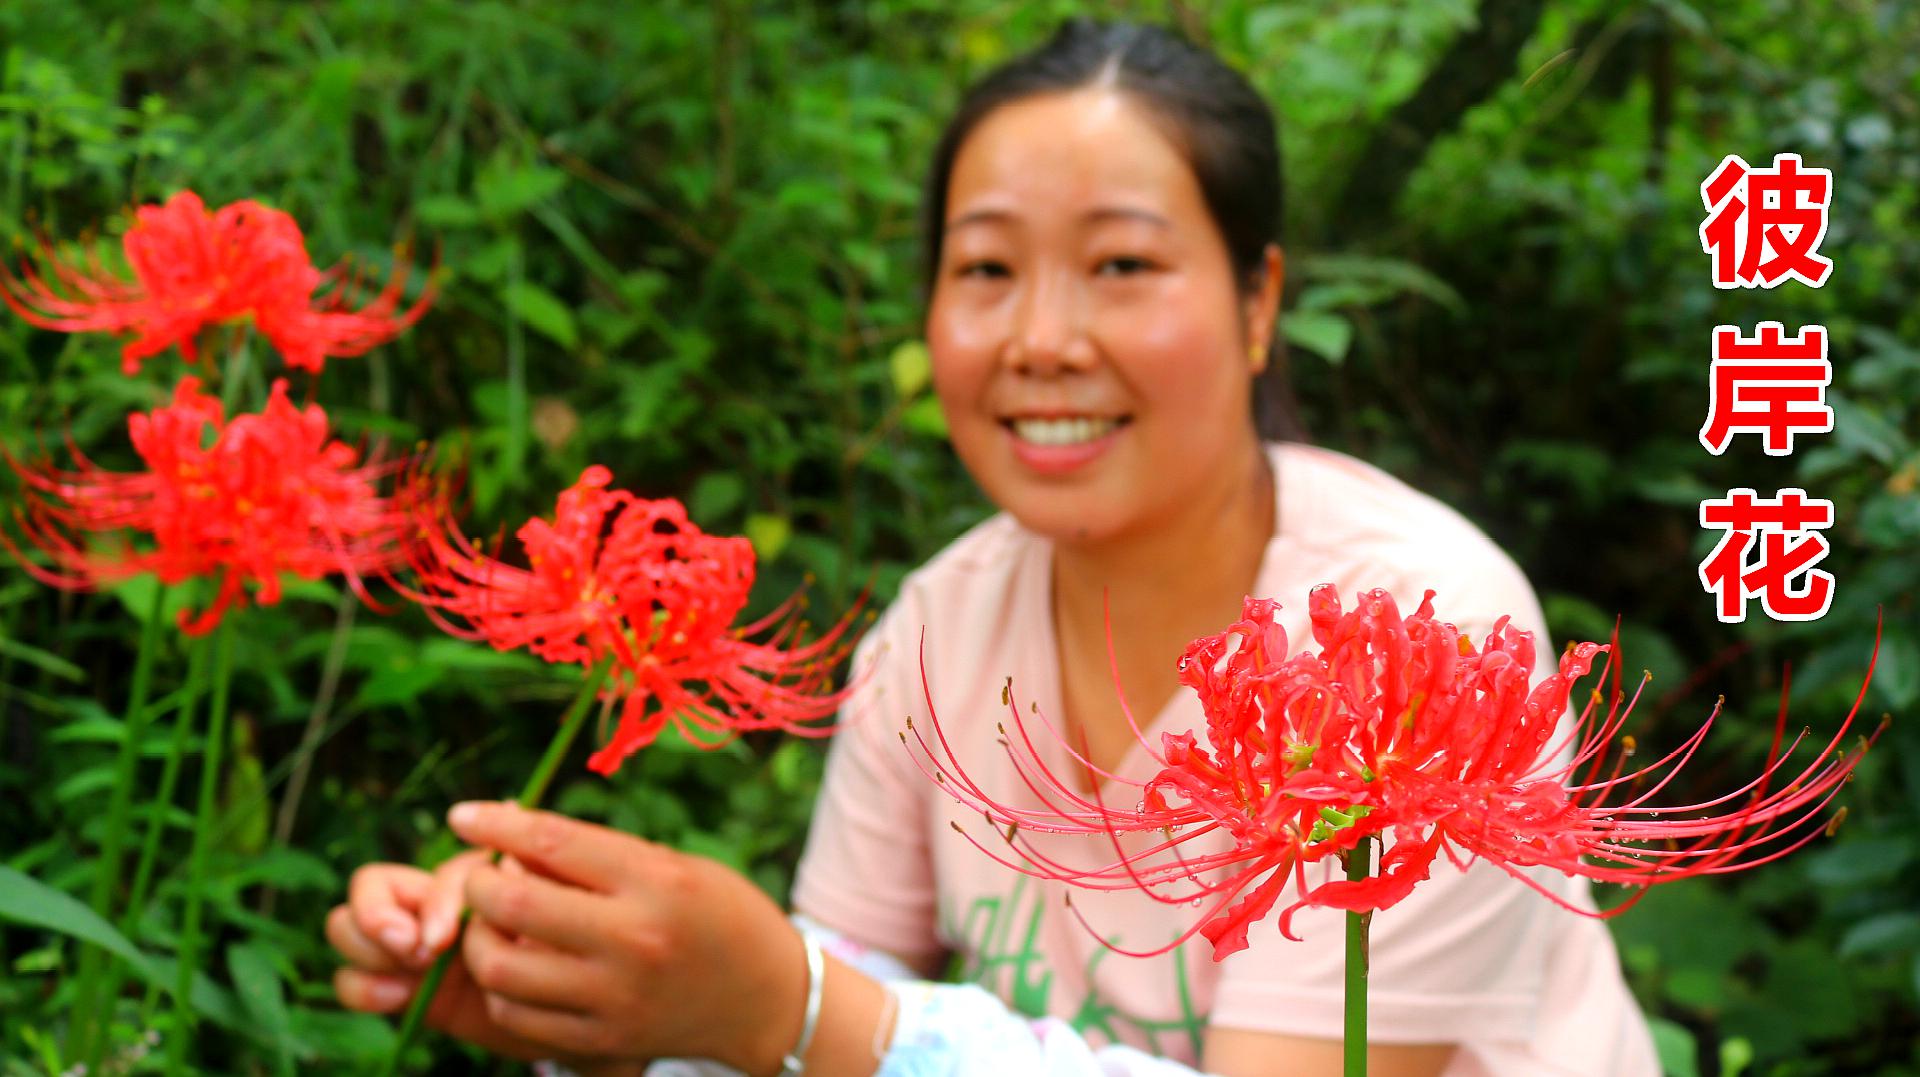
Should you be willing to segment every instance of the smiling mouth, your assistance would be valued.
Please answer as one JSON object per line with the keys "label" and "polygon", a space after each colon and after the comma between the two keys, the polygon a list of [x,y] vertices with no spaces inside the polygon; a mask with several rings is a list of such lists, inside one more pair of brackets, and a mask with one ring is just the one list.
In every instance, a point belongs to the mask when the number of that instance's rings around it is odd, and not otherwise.
{"label": "smiling mouth", "polygon": [[1076,445],[1094,441],[1111,433],[1130,422],[1130,417],[1106,418],[1076,416],[1072,417],[1022,417],[1002,420],[1002,424],[1021,440],[1035,445],[1050,446]]}

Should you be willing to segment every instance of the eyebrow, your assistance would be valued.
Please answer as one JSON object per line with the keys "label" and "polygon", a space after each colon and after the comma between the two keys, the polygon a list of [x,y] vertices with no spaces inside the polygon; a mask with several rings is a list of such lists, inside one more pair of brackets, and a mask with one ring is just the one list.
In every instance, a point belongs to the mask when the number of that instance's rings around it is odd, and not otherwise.
{"label": "eyebrow", "polygon": [[[1128,219],[1137,220],[1164,228],[1171,228],[1171,223],[1161,215],[1147,210],[1127,207],[1099,207],[1082,215],[1085,221],[1098,221],[1108,219]],[[982,223],[1010,223],[1014,215],[1006,209],[985,208],[964,213],[946,223],[945,228],[950,231],[969,224]]]}

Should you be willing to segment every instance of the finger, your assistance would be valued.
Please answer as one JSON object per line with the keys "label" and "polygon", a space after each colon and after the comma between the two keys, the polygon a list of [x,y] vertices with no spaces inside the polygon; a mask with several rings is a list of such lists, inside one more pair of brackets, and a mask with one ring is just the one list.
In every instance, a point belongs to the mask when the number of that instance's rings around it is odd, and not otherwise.
{"label": "finger", "polygon": [[547,812],[525,810],[510,802],[473,801],[456,805],[449,813],[449,824],[461,838],[475,845],[499,850],[520,859],[531,871],[602,893],[613,893],[632,870],[634,858],[653,847],[637,838]]}
{"label": "finger", "polygon": [[331,909],[325,923],[325,936],[350,965],[363,972],[380,973],[395,973],[403,971],[405,962],[384,943],[369,937],[360,929],[349,906],[341,905]]}
{"label": "finger", "polygon": [[410,955],[419,942],[418,912],[433,877],[420,869],[398,864],[374,864],[363,866],[350,879],[348,904],[356,926],[363,936],[376,940],[398,959]]}
{"label": "finger", "polygon": [[391,1013],[402,1009],[412,998],[417,982],[413,977],[382,975],[343,967],[334,973],[335,992],[341,1003],[347,1009],[373,1013]]}
{"label": "finger", "polygon": [[495,929],[553,948],[586,955],[606,946],[612,913],[604,896],[529,873],[516,876],[491,865],[479,865],[466,875],[465,901]]}
{"label": "finger", "polygon": [[471,917],[464,937],[462,955],[470,976],[482,990],[529,1004],[554,1009],[585,1011],[591,1007],[599,979],[588,965],[577,956],[556,950],[538,950],[522,947],[483,916]]}
{"label": "finger", "polygon": [[496,1026],[486,1011],[484,992],[473,982],[462,958],[452,963],[427,1015],[427,1024],[454,1037],[477,1045],[490,1052],[528,1061],[554,1057],[555,1052],[550,1048],[518,1036]]}
{"label": "finger", "polygon": [[598,1019],[583,1014],[538,1006],[490,992],[485,995],[485,1006],[489,1016],[496,1026],[515,1035],[551,1046],[560,1052],[591,1056],[611,1054],[620,1046],[617,1031]]}
{"label": "finger", "polygon": [[457,936],[464,904],[465,877],[475,867],[486,863],[491,855],[484,850],[469,850],[447,860],[436,869],[426,890],[421,915],[420,939],[414,956],[416,960],[425,960],[445,949]]}

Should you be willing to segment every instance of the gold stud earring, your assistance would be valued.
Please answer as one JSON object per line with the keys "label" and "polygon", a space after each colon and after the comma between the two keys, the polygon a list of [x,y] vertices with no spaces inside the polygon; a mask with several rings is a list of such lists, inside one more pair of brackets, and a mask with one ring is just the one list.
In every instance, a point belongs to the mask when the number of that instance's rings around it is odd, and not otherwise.
{"label": "gold stud earring", "polygon": [[1261,344],[1257,342],[1250,346],[1248,356],[1250,366],[1255,374],[1263,372],[1267,365],[1267,349]]}

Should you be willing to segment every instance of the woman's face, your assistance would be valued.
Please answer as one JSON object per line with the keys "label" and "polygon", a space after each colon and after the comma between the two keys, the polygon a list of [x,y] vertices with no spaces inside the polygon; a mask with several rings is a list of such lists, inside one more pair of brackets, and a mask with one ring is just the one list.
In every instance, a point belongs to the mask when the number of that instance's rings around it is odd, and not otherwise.
{"label": "woman's face", "polygon": [[1258,443],[1250,420],[1251,349],[1264,356],[1273,300],[1242,301],[1225,244],[1184,155],[1130,99],[1108,89],[1036,96],[998,108],[981,121],[961,145],[950,176],[943,244],[927,322],[934,381],[957,453],[989,497],[1033,531],[1067,543],[1094,543],[1152,529],[1196,505],[1216,505],[1208,495],[1244,477],[1246,456]]}

